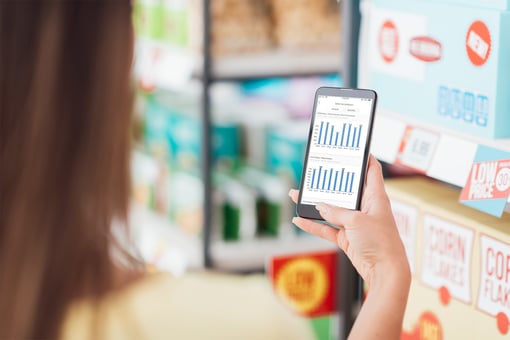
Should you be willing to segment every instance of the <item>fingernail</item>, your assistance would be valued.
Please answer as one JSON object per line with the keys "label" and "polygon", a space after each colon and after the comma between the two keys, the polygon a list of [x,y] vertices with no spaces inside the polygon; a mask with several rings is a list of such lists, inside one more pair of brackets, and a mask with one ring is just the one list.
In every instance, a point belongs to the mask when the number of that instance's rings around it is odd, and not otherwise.
{"label": "fingernail", "polygon": [[326,215],[329,213],[329,209],[328,205],[327,205],[323,203],[318,203],[315,207],[321,214]]}
{"label": "fingernail", "polygon": [[297,218],[295,217],[292,218],[292,223],[295,224],[296,224]]}
{"label": "fingernail", "polygon": [[292,190],[293,192],[292,188],[290,191],[289,189],[288,196],[291,197],[292,197]]}

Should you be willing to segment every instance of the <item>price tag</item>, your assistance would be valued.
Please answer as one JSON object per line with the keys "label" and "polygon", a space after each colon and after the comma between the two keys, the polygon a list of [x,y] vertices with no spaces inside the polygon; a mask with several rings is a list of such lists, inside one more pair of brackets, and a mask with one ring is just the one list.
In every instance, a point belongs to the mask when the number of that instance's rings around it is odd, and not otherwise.
{"label": "price tag", "polygon": [[397,164],[401,164],[412,168],[423,173],[427,171],[430,166],[439,138],[439,134],[419,128],[408,126],[402,139],[396,161]]}
{"label": "price tag", "polygon": [[497,217],[501,217],[505,208],[510,192],[510,153],[484,146],[479,145],[465,185],[461,193],[459,201],[464,204]]}

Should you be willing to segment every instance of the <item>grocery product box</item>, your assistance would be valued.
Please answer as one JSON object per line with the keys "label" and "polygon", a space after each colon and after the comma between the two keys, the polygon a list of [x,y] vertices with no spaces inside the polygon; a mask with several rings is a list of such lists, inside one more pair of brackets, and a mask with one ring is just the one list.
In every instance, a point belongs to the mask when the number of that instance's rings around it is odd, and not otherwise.
{"label": "grocery product box", "polygon": [[490,9],[482,1],[477,8],[473,2],[445,2],[426,0],[375,0],[364,4],[360,46],[360,86],[374,88],[379,94],[378,106],[380,110],[407,116],[417,120],[455,130],[470,135],[487,138],[510,138],[510,48],[508,40],[510,29],[510,11],[497,9],[495,0]]}
{"label": "grocery product box", "polygon": [[179,0],[134,0],[134,24],[137,35],[141,38],[149,39],[164,42],[173,46],[186,47],[188,43],[189,27],[189,7],[187,1]]}
{"label": "grocery product box", "polygon": [[459,189],[422,177],[412,178],[392,179],[386,180],[386,189],[391,200],[395,217],[411,263],[413,278],[403,326],[402,339],[502,339],[509,337],[510,301],[510,214],[505,214],[500,219],[480,212],[458,203]]}
{"label": "grocery product box", "polygon": [[[146,107],[144,114],[145,125],[144,134],[145,143],[149,152],[167,159],[170,167],[174,169],[188,171],[195,171],[199,169],[202,155],[202,123],[199,113],[198,102],[161,94],[156,94],[147,98]],[[238,123],[227,120],[218,120],[212,123],[212,144],[211,148],[215,168],[227,171],[231,171],[239,166],[241,154],[241,129]]]}
{"label": "grocery product box", "polygon": [[296,121],[277,127],[272,127],[267,131],[266,138],[266,168],[272,173],[281,176],[290,185],[294,187],[298,187],[301,176],[306,149],[309,126],[309,121]]}

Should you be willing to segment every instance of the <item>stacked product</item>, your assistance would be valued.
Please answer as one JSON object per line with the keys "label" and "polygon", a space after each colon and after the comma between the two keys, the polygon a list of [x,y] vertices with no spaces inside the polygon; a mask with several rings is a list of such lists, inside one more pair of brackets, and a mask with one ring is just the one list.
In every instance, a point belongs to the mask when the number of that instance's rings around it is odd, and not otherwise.
{"label": "stacked product", "polygon": [[271,23],[270,8],[266,0],[251,1],[249,0],[215,0],[211,2],[211,18],[212,22],[211,39],[212,44],[211,47],[213,55],[224,55],[257,52],[271,48],[273,44],[271,33],[272,28]]}
{"label": "stacked product", "polygon": [[289,48],[298,48],[303,49],[312,48],[322,50],[338,51],[340,47],[340,37],[339,6],[337,1],[333,0],[271,0],[272,9],[275,25],[274,31],[277,44],[282,47]]}

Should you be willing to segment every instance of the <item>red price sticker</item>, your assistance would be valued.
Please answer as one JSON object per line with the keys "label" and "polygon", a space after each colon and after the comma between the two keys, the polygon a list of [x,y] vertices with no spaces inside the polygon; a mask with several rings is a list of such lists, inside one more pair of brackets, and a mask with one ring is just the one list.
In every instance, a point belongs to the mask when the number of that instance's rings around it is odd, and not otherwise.
{"label": "red price sticker", "polygon": [[383,60],[389,63],[393,62],[396,57],[398,52],[399,42],[399,38],[397,29],[394,23],[390,20],[386,20],[383,24],[380,29],[379,36],[379,50]]}
{"label": "red price sticker", "polygon": [[485,23],[481,21],[476,21],[471,24],[468,30],[466,36],[466,49],[469,60],[476,66],[481,66],[486,63],[489,57],[491,48],[491,38],[489,30]]}

